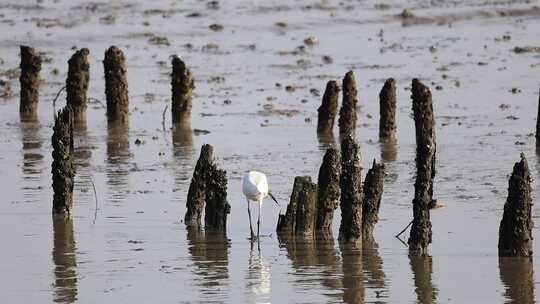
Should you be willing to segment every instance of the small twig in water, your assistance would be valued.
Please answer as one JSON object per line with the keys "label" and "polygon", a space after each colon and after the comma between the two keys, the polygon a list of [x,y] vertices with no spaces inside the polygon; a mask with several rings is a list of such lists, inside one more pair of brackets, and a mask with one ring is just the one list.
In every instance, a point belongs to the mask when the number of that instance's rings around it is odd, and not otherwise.
{"label": "small twig in water", "polygon": [[106,109],[106,107],[103,103],[103,102],[96,98],[91,97],[87,98],[88,101],[92,101],[97,102],[104,108]]}
{"label": "small twig in water", "polygon": [[66,89],[66,86],[63,86],[57,93],[54,99],[53,100],[53,109],[55,117],[56,117],[56,107],[55,109],[56,102],[62,92],[62,91]]}
{"label": "small twig in water", "polygon": [[168,139],[167,141],[166,128],[165,124],[166,118],[166,114],[168,107],[168,105],[167,104],[163,111],[162,116],[162,126],[164,139],[167,145],[169,144]]}
{"label": "small twig in water", "polygon": [[95,224],[97,217],[98,203],[97,192],[95,186],[95,185],[92,178],[90,178],[91,183],[93,187],[94,194],[95,200],[95,210],[94,215],[93,224]]}
{"label": "small twig in water", "polygon": [[407,229],[408,228],[412,225],[413,221],[411,221],[402,231],[395,236],[395,237],[399,239],[399,236],[404,233]]}

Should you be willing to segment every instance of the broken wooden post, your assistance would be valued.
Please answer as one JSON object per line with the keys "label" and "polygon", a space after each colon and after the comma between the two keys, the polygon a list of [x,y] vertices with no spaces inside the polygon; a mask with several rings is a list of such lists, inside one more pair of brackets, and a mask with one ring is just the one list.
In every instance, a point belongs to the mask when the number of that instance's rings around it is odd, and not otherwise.
{"label": "broken wooden post", "polygon": [[37,108],[39,99],[40,75],[42,60],[38,51],[32,47],[26,46],[20,46],[20,55],[21,59],[20,64],[20,108],[19,108],[21,116],[28,118],[35,117],[37,114]]}
{"label": "broken wooden post", "polygon": [[428,247],[432,240],[432,235],[430,217],[430,206],[433,200],[433,181],[435,174],[436,144],[435,131],[435,121],[434,117],[431,93],[429,89],[417,79],[413,79],[412,84],[412,98],[416,136],[416,164],[417,172],[415,184],[415,192],[413,202],[413,221],[408,242],[410,253],[418,255],[428,255]]}
{"label": "broken wooden post", "polygon": [[379,95],[380,109],[379,136],[381,140],[391,140],[395,138],[396,122],[395,114],[396,110],[396,88],[394,78],[390,78],[386,80],[384,85]]}
{"label": "broken wooden post", "polygon": [[128,94],[127,67],[125,58],[123,53],[117,46],[112,46],[105,52],[105,56],[103,61],[105,73],[105,89],[107,108],[107,116],[109,121],[120,121],[124,123],[128,122],[129,103]]}
{"label": "broken wooden post", "polygon": [[191,73],[182,60],[175,54],[172,59],[172,71],[171,75],[172,97],[172,103],[171,107],[172,117],[172,122],[175,124],[189,125],[191,121],[192,97],[192,92],[194,88],[194,81]]}
{"label": "broken wooden post", "polygon": [[340,186],[341,164],[341,158],[338,150],[334,148],[329,148],[324,155],[322,164],[319,171],[318,180],[317,209],[317,218],[316,229],[320,230],[331,231],[334,211],[338,208],[340,200]]}
{"label": "broken wooden post", "polygon": [[338,121],[340,138],[344,138],[350,134],[355,137],[356,126],[357,118],[356,109],[358,100],[357,99],[357,92],[356,83],[353,71],[348,71],[343,80],[342,88],[343,94],[342,104],[339,115],[339,119]]}
{"label": "broken wooden post", "polygon": [[531,213],[532,204],[531,191],[531,178],[527,161],[524,154],[522,152],[520,162],[515,163],[512,174],[509,180],[508,197],[505,204],[503,217],[500,223],[498,248],[499,252],[499,256],[532,256],[532,244],[533,238],[532,233],[533,223]]}
{"label": "broken wooden post", "polygon": [[308,176],[298,176],[295,177],[293,189],[286,213],[284,215],[280,214],[278,221],[277,230],[278,234],[287,234],[303,237],[313,237],[316,223],[317,209],[317,185],[311,182],[311,178]]}
{"label": "broken wooden post", "polygon": [[538,114],[536,117],[536,146],[540,146],[540,90],[538,90]]}
{"label": "broken wooden post", "polygon": [[384,164],[377,164],[374,159],[372,168],[368,172],[365,179],[363,188],[362,213],[362,224],[363,230],[362,235],[364,240],[372,240],[374,227],[378,220],[378,214],[383,192],[384,176]]}
{"label": "broken wooden post", "polygon": [[85,121],[87,104],[87,92],[90,76],[88,56],[90,51],[86,48],[82,48],[74,53],[68,62],[68,73],[66,82],[67,104],[72,108],[74,116],[74,121],[76,125]]}
{"label": "broken wooden post", "polygon": [[52,185],[54,193],[53,200],[53,215],[71,216],[75,170],[73,162],[74,145],[73,144],[73,115],[71,107],[67,106],[58,112],[53,130],[52,141],[53,150],[52,155],[53,160],[52,165],[52,173],[53,183]]}
{"label": "broken wooden post", "polygon": [[360,148],[350,133],[341,143],[341,177],[340,184],[341,190],[340,205],[342,217],[339,233],[339,240],[341,243],[350,244],[356,247],[360,247],[362,239],[362,196],[361,167],[361,161]]}
{"label": "broken wooden post", "polygon": [[206,194],[206,185],[208,169],[213,165],[213,147],[208,144],[202,145],[200,156],[195,167],[188,193],[186,204],[187,209],[185,214],[184,221],[187,226],[200,226],[203,209],[205,208]]}
{"label": "broken wooden post", "polygon": [[217,168],[215,163],[208,168],[206,184],[205,199],[206,202],[205,207],[205,230],[221,231],[224,232],[226,231],[227,216],[230,212],[230,206],[227,200],[227,182],[226,171]]}
{"label": "broken wooden post", "polygon": [[318,123],[317,130],[318,134],[332,134],[333,132],[334,123],[337,112],[338,105],[339,89],[338,85],[336,81],[331,80],[327,82],[326,88],[323,97],[321,106],[318,109]]}

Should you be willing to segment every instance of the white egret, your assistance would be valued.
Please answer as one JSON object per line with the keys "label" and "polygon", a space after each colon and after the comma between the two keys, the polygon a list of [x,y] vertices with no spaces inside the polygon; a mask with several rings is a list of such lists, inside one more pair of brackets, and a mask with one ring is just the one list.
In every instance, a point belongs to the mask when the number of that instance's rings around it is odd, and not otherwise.
{"label": "white egret", "polygon": [[257,239],[259,238],[260,226],[261,206],[263,201],[266,196],[270,196],[275,202],[279,207],[279,204],[273,195],[269,191],[266,175],[260,172],[256,171],[250,171],[243,177],[243,193],[246,197],[248,208],[248,213],[250,226],[251,240],[255,239],[251,220],[250,201],[258,202],[259,207],[259,211],[257,223]]}

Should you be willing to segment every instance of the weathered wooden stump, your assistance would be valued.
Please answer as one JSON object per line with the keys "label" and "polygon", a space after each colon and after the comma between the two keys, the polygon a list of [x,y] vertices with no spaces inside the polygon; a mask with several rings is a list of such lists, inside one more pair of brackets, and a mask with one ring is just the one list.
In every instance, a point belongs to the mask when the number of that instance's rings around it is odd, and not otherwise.
{"label": "weathered wooden stump", "polygon": [[72,207],[75,170],[73,159],[74,148],[73,141],[73,115],[71,107],[67,106],[58,112],[53,130],[52,141],[53,150],[52,155],[53,160],[52,165],[52,173],[53,183],[52,185],[54,193],[53,200],[53,215],[70,216]]}
{"label": "weathered wooden stump", "polygon": [[39,98],[40,77],[40,73],[42,61],[40,54],[36,49],[28,46],[20,46],[20,58],[21,56],[20,67],[21,72],[20,77],[20,106],[19,108],[21,117],[25,119],[30,119],[37,116],[37,110]]}
{"label": "weathered wooden stump", "polygon": [[341,164],[341,158],[338,150],[334,148],[329,148],[324,155],[322,164],[319,171],[318,180],[317,209],[317,218],[316,229],[320,230],[331,231],[334,211],[338,208],[340,200],[340,186]]}
{"label": "weathered wooden stump", "polygon": [[363,230],[362,235],[365,240],[372,240],[374,227],[378,220],[378,215],[384,187],[384,164],[377,164],[374,159],[372,168],[367,173],[363,188],[362,213],[362,224]]}
{"label": "weathered wooden stump", "polygon": [[384,85],[379,95],[380,107],[379,136],[381,140],[390,140],[395,138],[396,122],[395,114],[396,110],[396,88],[394,78],[390,78],[386,80]]}
{"label": "weathered wooden stump", "polygon": [[329,134],[333,133],[334,122],[337,113],[339,92],[339,88],[337,82],[332,80],[327,82],[326,88],[323,97],[321,106],[318,109],[318,123],[317,130],[318,134]]}
{"label": "weathered wooden stump", "polygon": [[227,216],[230,212],[231,207],[227,201],[227,182],[226,171],[219,169],[213,164],[207,173],[205,200],[206,201],[205,210],[205,230],[223,231],[224,233],[226,230]]}
{"label": "weathered wooden stump", "polygon": [[68,74],[66,82],[67,104],[72,108],[74,116],[74,121],[76,125],[80,122],[85,122],[87,103],[87,93],[90,76],[88,56],[90,51],[86,48],[82,48],[74,53],[68,62]]}
{"label": "weathered wooden stump", "polygon": [[313,237],[316,225],[317,207],[317,185],[311,182],[311,178],[308,176],[297,176],[295,179],[293,189],[286,213],[282,216],[280,213],[277,228],[278,234],[288,234],[306,238]]}
{"label": "weathered wooden stump", "polygon": [[362,199],[361,160],[360,149],[352,135],[348,135],[341,143],[341,182],[340,180],[341,192],[340,205],[342,217],[339,233],[339,241],[344,244],[350,244],[356,247],[360,247],[362,239]]}
{"label": "weathered wooden stump", "polygon": [[201,221],[202,213],[205,207],[206,196],[207,174],[208,170],[213,166],[213,146],[206,144],[202,146],[200,156],[196,165],[188,192],[188,195],[186,205],[187,210],[184,219],[186,226],[201,226]]}
{"label": "weathered wooden stump", "polygon": [[504,207],[504,213],[500,224],[499,233],[499,242],[498,244],[499,256],[532,256],[533,251],[532,246],[533,238],[532,233],[533,223],[531,213],[532,204],[531,191],[531,178],[527,161],[524,154],[522,152],[520,162],[517,162],[514,166],[512,174],[509,180],[508,197]]}
{"label": "weathered wooden stump", "polygon": [[345,138],[349,135],[355,136],[357,117],[356,109],[358,100],[357,99],[357,91],[355,78],[353,72],[349,70],[346,74],[343,80],[342,88],[343,94],[343,100],[339,115],[340,115],[338,121],[340,138]]}
{"label": "weathered wooden stump", "polygon": [[191,121],[192,97],[194,86],[194,81],[191,73],[182,60],[175,54],[172,59],[171,88],[172,86],[172,103],[171,107],[172,117],[172,122],[175,124],[189,125]]}
{"label": "weathered wooden stump", "polygon": [[412,84],[412,99],[415,125],[416,135],[416,163],[417,173],[415,185],[415,194],[412,202],[413,206],[413,221],[408,242],[410,253],[420,255],[428,255],[428,247],[432,240],[432,235],[430,217],[430,206],[433,200],[433,180],[435,176],[436,143],[435,132],[435,121],[434,117],[431,93],[429,89],[417,79],[413,79]]}
{"label": "weathered wooden stump", "polygon": [[105,90],[107,105],[107,116],[109,121],[120,121],[126,123],[128,122],[129,108],[128,90],[127,71],[126,61],[123,53],[117,46],[112,46],[105,52],[105,56],[103,61],[105,74]]}

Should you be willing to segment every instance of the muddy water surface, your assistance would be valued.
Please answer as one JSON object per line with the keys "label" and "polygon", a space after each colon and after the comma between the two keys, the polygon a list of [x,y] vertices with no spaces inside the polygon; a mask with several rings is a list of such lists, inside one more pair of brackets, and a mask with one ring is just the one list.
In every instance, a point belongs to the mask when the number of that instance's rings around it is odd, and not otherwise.
{"label": "muddy water surface", "polygon": [[[0,79],[10,84],[13,95],[0,98],[0,182],[3,197],[0,206],[0,292],[5,303],[80,302],[141,302],[314,303],[318,302],[381,303],[460,303],[535,302],[538,259],[498,259],[497,252],[498,227],[507,193],[508,176],[521,151],[526,154],[534,178],[540,175],[540,154],[535,149],[534,130],[538,100],[540,53],[514,53],[515,46],[540,46],[540,12],[537,1],[330,1],[102,1],[4,1],[0,3]],[[296,175],[316,176],[325,149],[333,141],[316,137],[316,114],[327,80],[339,80],[351,68],[357,76],[360,103],[357,134],[366,169],[374,158],[386,162],[387,173],[379,223],[374,231],[377,244],[369,244],[362,252],[341,249],[331,236],[308,242],[265,237],[258,248],[249,246],[246,204],[239,183],[245,170],[256,169],[267,173],[272,191],[284,205],[287,201]],[[77,129],[75,141],[77,170],[73,220],[52,221],[51,148],[54,98],[64,83],[73,46],[90,48],[91,70],[87,123]],[[437,124],[438,153],[435,195],[446,207],[432,212],[433,240],[430,258],[409,257],[407,247],[394,237],[412,218],[415,146],[409,87],[412,77],[419,77],[432,88]],[[218,164],[229,173],[228,197],[232,208],[226,238],[198,231],[187,231],[182,222],[191,173],[203,142],[214,145]],[[128,129],[106,124],[102,54],[112,43],[124,50],[128,63],[130,118]],[[168,112],[163,127],[162,112],[170,100],[170,54],[181,54],[196,78],[192,128],[211,131],[207,133],[172,129]],[[21,123],[18,113],[19,44],[30,44],[44,52],[38,121]],[[398,86],[397,143],[378,144],[378,93],[387,77],[395,77]],[[268,201],[262,208],[262,233],[274,232],[279,210]],[[318,44],[304,45],[305,37],[317,37]],[[56,103],[56,110],[65,104],[65,94]],[[334,237],[340,221],[338,210],[335,220]],[[399,17],[408,8],[414,16]],[[536,181],[533,185],[535,198],[540,190]]]}

